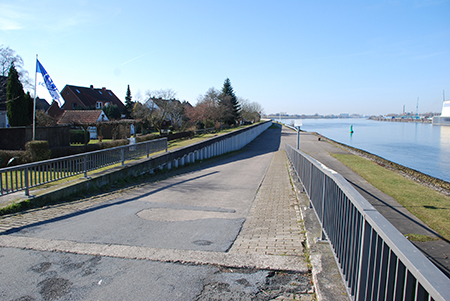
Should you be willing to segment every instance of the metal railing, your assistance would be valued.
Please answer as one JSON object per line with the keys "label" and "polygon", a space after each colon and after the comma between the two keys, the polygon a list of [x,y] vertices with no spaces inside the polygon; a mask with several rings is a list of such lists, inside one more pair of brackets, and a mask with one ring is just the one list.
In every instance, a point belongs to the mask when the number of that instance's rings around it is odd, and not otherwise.
{"label": "metal railing", "polygon": [[309,156],[287,144],[286,153],[309,198],[321,225],[323,238],[329,241],[340,269],[350,297],[354,300],[444,300],[450,298],[450,280],[393,226],[340,175]]}
{"label": "metal railing", "polygon": [[48,160],[38,162],[0,169],[0,195],[4,195],[19,191],[25,190],[25,195],[29,196],[29,189],[38,186],[70,177],[75,175],[82,174],[86,177],[88,172],[119,163],[123,165],[125,161],[134,159],[145,156],[149,157],[149,154],[160,151],[167,150],[167,138],[160,139],[122,146],[71,156]]}

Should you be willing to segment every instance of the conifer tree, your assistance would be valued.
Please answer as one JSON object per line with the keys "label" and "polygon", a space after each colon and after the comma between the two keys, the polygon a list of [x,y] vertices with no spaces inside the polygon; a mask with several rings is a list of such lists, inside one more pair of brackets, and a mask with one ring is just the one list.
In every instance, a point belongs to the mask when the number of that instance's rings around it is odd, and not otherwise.
{"label": "conifer tree", "polygon": [[7,115],[10,126],[27,126],[31,124],[32,120],[32,115],[33,103],[30,95],[25,95],[23,90],[23,86],[19,79],[19,75],[16,69],[13,63],[10,68],[8,77],[6,90],[7,110]]}
{"label": "conifer tree", "polygon": [[220,97],[219,107],[223,122],[229,125],[235,124],[240,114],[240,106],[230,81],[228,77],[224,82],[224,83]]}
{"label": "conifer tree", "polygon": [[132,97],[130,89],[130,85],[128,85],[125,100],[126,114],[127,118],[130,118],[132,110],[134,106],[134,102],[132,101]]}

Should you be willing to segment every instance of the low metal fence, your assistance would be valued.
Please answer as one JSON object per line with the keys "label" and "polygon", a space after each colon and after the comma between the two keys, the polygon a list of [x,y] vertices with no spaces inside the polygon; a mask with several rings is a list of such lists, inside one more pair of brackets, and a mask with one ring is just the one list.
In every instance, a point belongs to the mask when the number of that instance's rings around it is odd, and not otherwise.
{"label": "low metal fence", "polygon": [[292,165],[308,196],[322,227],[322,238],[328,240],[333,250],[350,297],[354,300],[445,300],[450,298],[450,280],[393,226],[340,175],[309,156],[289,145],[286,145],[286,153]]}
{"label": "low metal fence", "polygon": [[29,189],[38,186],[51,182],[56,181],[83,173],[86,178],[88,172],[119,163],[123,165],[125,161],[134,159],[145,156],[148,158],[151,153],[167,150],[167,138],[162,138],[154,140],[96,151],[77,155],[42,161],[38,162],[0,169],[0,195],[4,195],[23,190],[25,191],[25,195],[29,196]]}

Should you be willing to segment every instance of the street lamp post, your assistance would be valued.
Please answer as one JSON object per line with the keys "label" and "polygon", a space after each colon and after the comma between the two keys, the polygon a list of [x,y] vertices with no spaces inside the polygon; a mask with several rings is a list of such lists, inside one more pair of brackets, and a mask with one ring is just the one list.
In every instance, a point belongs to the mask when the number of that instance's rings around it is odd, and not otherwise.
{"label": "street lamp post", "polygon": [[299,151],[300,147],[300,128],[302,125],[302,121],[300,120],[301,121],[296,120],[294,124],[297,130],[297,148]]}

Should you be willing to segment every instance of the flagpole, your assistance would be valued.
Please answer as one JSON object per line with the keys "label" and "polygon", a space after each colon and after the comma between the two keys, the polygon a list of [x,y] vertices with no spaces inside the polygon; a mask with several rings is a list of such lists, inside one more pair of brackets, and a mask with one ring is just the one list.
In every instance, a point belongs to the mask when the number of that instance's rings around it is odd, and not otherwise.
{"label": "flagpole", "polygon": [[[36,90],[37,82],[37,68],[35,71],[35,79],[34,94],[33,111],[33,141],[35,140],[36,124],[35,120],[36,102],[37,94]],[[38,58],[38,54],[36,54],[36,65],[37,67]]]}

